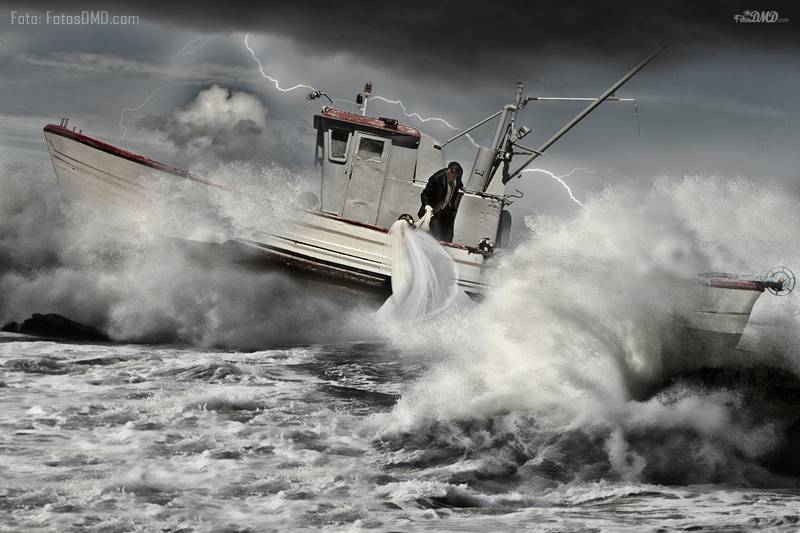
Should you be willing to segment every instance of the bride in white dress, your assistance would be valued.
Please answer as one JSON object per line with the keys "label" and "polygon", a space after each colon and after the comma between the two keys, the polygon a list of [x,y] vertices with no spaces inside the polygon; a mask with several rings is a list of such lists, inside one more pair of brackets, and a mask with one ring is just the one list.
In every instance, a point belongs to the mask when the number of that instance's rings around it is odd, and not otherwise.
{"label": "bride in white dress", "polygon": [[[422,320],[440,312],[452,304],[460,293],[457,283],[458,269],[452,258],[436,240],[423,230],[415,230],[411,216],[405,215],[391,226],[387,239],[388,257],[391,270],[392,294],[378,311],[378,317],[390,317],[400,321],[412,322]],[[425,216],[420,225],[425,223]]]}

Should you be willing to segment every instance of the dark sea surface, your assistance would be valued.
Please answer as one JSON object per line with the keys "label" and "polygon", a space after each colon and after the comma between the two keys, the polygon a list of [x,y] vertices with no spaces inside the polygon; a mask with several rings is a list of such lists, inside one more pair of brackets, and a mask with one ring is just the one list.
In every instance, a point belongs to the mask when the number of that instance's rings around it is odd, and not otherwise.
{"label": "dark sea surface", "polygon": [[[72,344],[27,339],[13,334],[2,334],[0,348],[0,447],[0,531],[359,531],[363,530],[420,531],[727,531],[756,530],[797,531],[800,527],[800,491],[790,488],[748,488],[739,483],[657,484],[588,472],[600,468],[592,455],[604,455],[602,442],[575,438],[568,444],[550,439],[541,446],[558,446],[558,460],[541,461],[541,452],[525,448],[526,429],[509,426],[537,423],[524,417],[456,429],[436,420],[408,432],[391,419],[398,400],[428,369],[424,354],[400,351],[375,342],[317,345],[253,352],[202,351],[166,346]],[[588,471],[578,475],[562,465],[570,463]]]}
{"label": "dark sea surface", "polygon": [[486,274],[491,287],[481,304],[458,302],[440,313],[415,322],[382,321],[371,306],[332,283],[335,298],[302,279],[237,264],[224,242],[209,257],[177,236],[202,230],[204,216],[272,230],[278,218],[267,203],[290,206],[269,184],[288,183],[286,173],[233,166],[220,181],[253,189],[251,206],[236,199],[207,206],[208,190],[198,196],[169,182],[157,196],[184,208],[158,204],[122,228],[79,204],[52,210],[19,172],[0,172],[0,325],[39,313],[56,313],[101,330],[117,342],[96,344],[34,339],[11,333],[0,333],[0,531],[480,531],[799,531],[800,525],[800,299],[797,292],[787,296],[759,295],[738,349],[730,353],[705,352],[684,327],[697,286],[684,283],[689,276],[712,271],[762,275],[780,264],[800,271],[800,215],[795,198],[761,182],[693,177],[659,180],[645,188],[614,186],[588,201],[573,221],[532,217],[514,222],[526,237],[513,249],[499,250]]}

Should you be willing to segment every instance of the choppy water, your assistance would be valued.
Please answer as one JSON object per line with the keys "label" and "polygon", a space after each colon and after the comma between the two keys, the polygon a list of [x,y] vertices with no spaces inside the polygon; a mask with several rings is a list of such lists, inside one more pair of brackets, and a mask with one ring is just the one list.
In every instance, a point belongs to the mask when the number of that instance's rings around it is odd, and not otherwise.
{"label": "choppy water", "polygon": [[[494,442],[480,451],[459,441],[456,433],[433,424],[412,435],[382,427],[400,395],[428,369],[423,357],[379,344],[344,344],[290,348],[250,353],[208,352],[162,346],[72,344],[26,340],[4,333],[0,347],[0,396],[3,400],[0,416],[0,529],[11,531],[210,531],[329,530],[459,531],[676,530],[733,531],[770,527],[791,532],[800,527],[800,490],[740,488],[730,484],[665,486],[634,481],[596,479],[559,481],[559,472],[550,472],[550,483],[523,471],[533,463],[511,434],[498,427],[482,427],[483,439]],[[585,456],[593,452],[577,442],[562,449],[566,460],[592,468]],[[501,467],[492,473],[492,457]]]}
{"label": "choppy water", "polygon": [[[454,307],[418,325],[383,323],[352,297],[330,300],[309,285],[281,275],[198,261],[193,252],[161,241],[164,228],[197,227],[196,212],[270,228],[278,215],[265,213],[260,198],[280,198],[259,171],[249,177],[234,167],[229,177],[259,184],[251,210],[232,200],[209,206],[186,191],[159,195],[183,207],[155,206],[136,227],[110,225],[106,218],[74,205],[52,210],[43,193],[0,170],[0,323],[50,311],[102,329],[120,343],[104,345],[57,343],[0,335],[0,531],[264,531],[275,530],[496,531],[799,530],[800,524],[800,433],[800,357],[800,299],[762,296],[753,311],[740,359],[699,359],[671,325],[683,309],[676,279],[706,271],[763,273],[777,264],[800,270],[800,215],[795,198],[760,183],[693,178],[658,181],[648,188],[617,186],[590,200],[573,221],[527,220],[529,239],[496,261],[491,293],[481,305]],[[735,376],[739,364],[778,366],[793,379],[665,383],[701,365]],[[641,393],[661,383],[656,395]]]}

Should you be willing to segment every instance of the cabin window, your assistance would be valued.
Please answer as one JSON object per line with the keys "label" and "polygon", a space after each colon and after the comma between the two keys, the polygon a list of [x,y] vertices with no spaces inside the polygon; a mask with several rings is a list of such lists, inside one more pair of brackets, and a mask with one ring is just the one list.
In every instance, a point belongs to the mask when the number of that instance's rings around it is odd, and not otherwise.
{"label": "cabin window", "polygon": [[351,135],[350,131],[339,129],[328,130],[329,140],[329,160],[337,162],[346,162],[348,150],[349,142]]}
{"label": "cabin window", "polygon": [[360,141],[357,156],[361,160],[381,162],[382,158],[385,141],[362,137]]}

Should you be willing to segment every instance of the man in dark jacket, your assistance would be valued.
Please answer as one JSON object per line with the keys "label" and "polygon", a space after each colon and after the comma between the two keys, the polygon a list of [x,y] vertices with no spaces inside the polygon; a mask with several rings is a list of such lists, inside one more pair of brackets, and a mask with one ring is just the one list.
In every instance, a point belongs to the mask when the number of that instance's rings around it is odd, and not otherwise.
{"label": "man in dark jacket", "polygon": [[422,206],[418,214],[421,218],[429,206],[433,210],[433,215],[430,225],[430,234],[441,241],[452,242],[455,218],[463,186],[461,178],[463,173],[461,165],[457,162],[450,162],[446,168],[438,171],[430,177],[426,186],[421,195]]}

